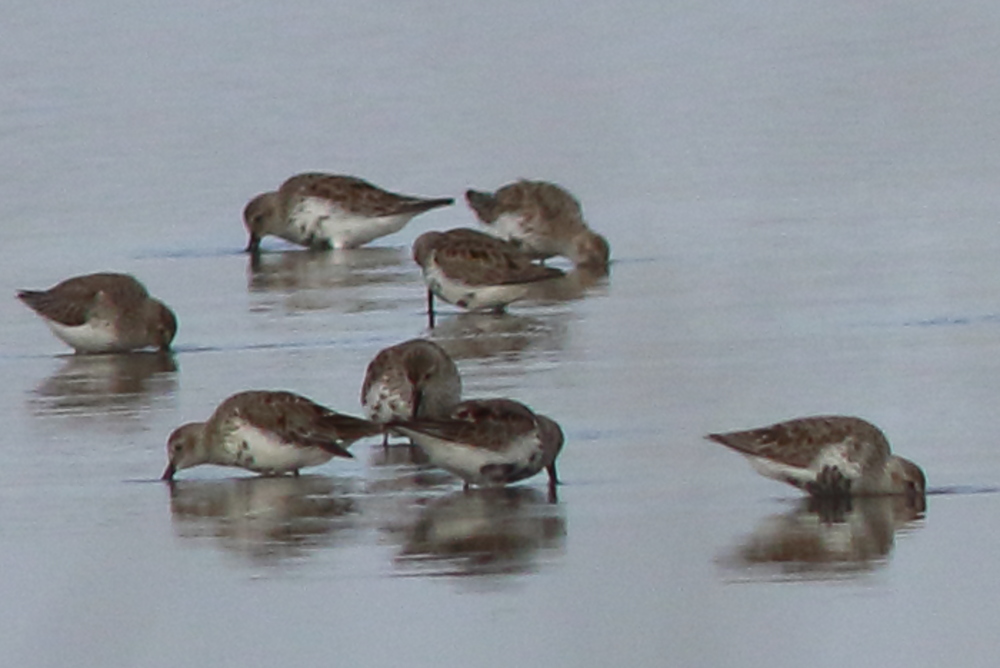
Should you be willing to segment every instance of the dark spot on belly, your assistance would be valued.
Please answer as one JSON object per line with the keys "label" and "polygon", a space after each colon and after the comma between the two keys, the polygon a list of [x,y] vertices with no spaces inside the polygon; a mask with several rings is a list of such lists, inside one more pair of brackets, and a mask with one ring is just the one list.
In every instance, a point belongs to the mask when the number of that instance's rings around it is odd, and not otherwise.
{"label": "dark spot on belly", "polygon": [[538,468],[530,466],[521,466],[514,464],[506,463],[508,464],[489,464],[485,465],[480,468],[480,474],[484,480],[493,483],[513,483],[528,478],[538,471]]}
{"label": "dark spot on belly", "polygon": [[818,496],[845,496],[850,495],[852,483],[852,480],[846,477],[837,467],[826,465],[819,473],[815,482],[806,484],[806,489],[811,495]]}

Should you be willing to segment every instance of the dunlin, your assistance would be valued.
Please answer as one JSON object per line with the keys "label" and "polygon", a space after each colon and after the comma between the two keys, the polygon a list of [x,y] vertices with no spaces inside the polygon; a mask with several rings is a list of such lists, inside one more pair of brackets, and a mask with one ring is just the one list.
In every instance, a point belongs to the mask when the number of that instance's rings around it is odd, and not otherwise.
{"label": "dunlin", "polygon": [[532,285],[540,281],[561,277],[565,274],[561,270],[541,266],[531,261],[530,257],[513,244],[475,230],[461,228],[442,232],[427,232],[418,237],[413,246],[413,258],[422,269],[424,280],[428,287],[428,312],[433,324],[433,295],[468,310],[488,310],[502,311],[506,305],[527,296]]}
{"label": "dunlin", "polygon": [[353,441],[382,432],[381,427],[367,420],[340,414],[293,393],[281,391],[246,391],[232,395],[220,404],[208,421],[181,425],[168,438],[168,464],[161,479],[170,480],[177,471],[204,464],[239,467],[264,474],[298,473],[300,468],[324,464],[334,456],[353,457],[346,449]]}
{"label": "dunlin", "polygon": [[96,273],[68,279],[45,291],[20,290],[17,297],[40,315],[56,336],[80,353],[124,352],[150,347],[167,350],[176,333],[177,321],[172,311],[163,303],[151,297],[144,286],[131,275],[112,273]]}
{"label": "dunlin", "polygon": [[525,405],[508,399],[466,400],[457,405],[447,418],[392,421],[388,424],[392,430],[410,438],[426,452],[431,463],[462,478],[467,486],[501,486],[531,477],[543,469],[547,470],[551,489],[558,483],[555,461],[565,439],[558,424],[546,416],[535,413]]}
{"label": "dunlin", "polygon": [[466,191],[466,200],[481,221],[498,237],[517,243],[533,256],[543,259],[553,256],[565,256],[576,265],[606,266],[609,262],[610,250],[607,240],[590,229],[584,221],[581,206],[575,197],[560,186],[548,182],[520,180],[504,186],[494,193],[471,190]]}
{"label": "dunlin", "polygon": [[888,440],[877,427],[859,418],[840,416],[820,416],[796,419],[752,430],[718,434],[709,434],[708,438],[731,448],[746,456],[757,471],[766,476],[791,484],[815,496],[901,494],[921,496],[925,493],[925,477],[921,469],[913,462],[891,454]]}
{"label": "dunlin", "polygon": [[319,173],[304,173],[289,178],[275,191],[257,195],[246,206],[243,213],[245,226],[249,234],[248,252],[257,252],[262,237],[274,235],[296,244],[319,249],[358,247],[375,239],[398,231],[416,215],[432,209],[452,204],[454,200],[450,198],[427,199],[389,192],[359,178]]}
{"label": "dunlin", "polygon": [[424,418],[446,418],[461,398],[461,381],[457,367],[449,355],[436,343],[423,339],[413,339],[381,350],[368,366],[361,392],[361,402],[367,416],[376,423],[384,424],[393,419],[413,420]]}

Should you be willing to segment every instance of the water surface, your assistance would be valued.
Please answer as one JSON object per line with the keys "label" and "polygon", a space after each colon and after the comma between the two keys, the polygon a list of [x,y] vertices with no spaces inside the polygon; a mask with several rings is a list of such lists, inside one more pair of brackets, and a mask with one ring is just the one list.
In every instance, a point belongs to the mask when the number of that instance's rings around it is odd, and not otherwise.
{"label": "water surface", "polygon": [[[762,3],[543,2],[196,6],[177,1],[70,7],[42,2],[8,7],[0,53],[0,195],[3,201],[0,319],[3,328],[0,471],[0,657],[18,666],[324,665],[395,666],[689,666],[994,665],[997,568],[1000,467],[994,415],[1000,388],[1000,277],[997,272],[1000,164],[1000,12],[990,3],[879,2],[817,7],[775,0]],[[558,502],[549,503],[542,478],[499,492],[469,494],[410,450],[359,442],[355,460],[331,462],[298,479],[263,479],[211,468],[188,470],[172,487],[159,482],[167,434],[180,423],[205,418],[224,396],[249,388],[292,389],[345,412],[357,412],[363,369],[379,349],[424,334],[456,356],[468,396],[511,396],[559,420],[566,433]],[[490,190],[518,177],[553,179],[579,195],[592,226],[609,237],[615,261],[607,281],[580,276],[499,318],[446,310],[432,332],[426,328],[424,293],[408,247],[422,231],[475,224],[464,204],[422,215],[397,234],[355,252],[313,254],[270,240],[259,264],[245,256],[240,214],[246,200],[296,172],[316,169],[359,175],[396,191],[458,198],[467,186]],[[858,414],[882,426],[899,452],[923,465],[932,486],[964,492],[931,495],[922,514],[881,501],[821,514],[701,435],[815,413]],[[13,295],[15,289],[47,287],[70,275],[105,270],[131,271],[178,313],[181,326],[172,356],[74,358]]]}

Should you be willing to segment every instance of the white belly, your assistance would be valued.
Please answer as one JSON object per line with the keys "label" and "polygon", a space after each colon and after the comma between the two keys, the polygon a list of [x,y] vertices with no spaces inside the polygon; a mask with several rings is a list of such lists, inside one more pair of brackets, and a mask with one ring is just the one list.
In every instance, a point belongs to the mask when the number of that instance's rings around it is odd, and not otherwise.
{"label": "white belly", "polygon": [[289,213],[285,233],[278,235],[291,242],[307,246],[327,246],[337,249],[352,248],[360,246],[377,238],[399,231],[415,214],[405,214],[377,217],[371,217],[349,212],[335,203],[321,198],[305,198],[296,204]]}
{"label": "white belly", "polygon": [[46,319],[45,322],[56,336],[79,352],[84,353],[104,353],[125,350],[123,343],[119,341],[116,329],[107,321],[94,320],[79,326],[68,326]]}
{"label": "white belly", "polygon": [[478,286],[472,286],[448,276],[434,263],[432,258],[424,272],[424,279],[430,290],[443,300],[469,310],[486,310],[504,306],[527,296],[531,284],[509,284]]}
{"label": "white belly", "polygon": [[508,213],[498,216],[491,226],[496,236],[505,240],[519,240],[524,234],[522,227],[524,220],[524,216],[520,214],[515,214]]}
{"label": "white belly", "polygon": [[538,258],[547,258],[558,254],[559,249],[557,244],[546,238],[538,229],[538,224],[530,226],[524,215],[507,213],[499,216],[493,224],[496,235],[501,238],[519,244],[524,251]]}
{"label": "white belly", "polygon": [[525,478],[541,469],[542,454],[537,439],[534,435],[520,439],[501,451],[495,451],[480,447],[474,447],[407,430],[400,430],[426,452],[431,463],[471,483],[483,485],[498,484],[494,481],[486,479],[482,476],[482,467],[490,465],[511,465],[520,469],[531,469],[527,475],[521,474],[518,478]]}
{"label": "white belly", "polygon": [[327,462],[334,456],[323,448],[299,445],[282,440],[273,433],[259,429],[243,421],[239,421],[236,427],[225,440],[225,449],[229,460],[227,464],[262,473],[282,473],[294,471],[306,467],[319,465]]}
{"label": "white belly", "polygon": [[394,418],[401,419],[411,419],[413,415],[413,396],[412,389],[400,386],[402,379],[395,379],[396,383],[378,382],[373,383],[363,401],[366,415],[370,420],[383,424]]}
{"label": "white belly", "polygon": [[858,462],[848,459],[845,447],[829,446],[807,467],[799,467],[791,466],[765,458],[746,455],[753,467],[761,474],[774,479],[794,484],[802,489],[808,484],[815,483],[820,472],[827,466],[835,468],[846,478],[852,481],[856,484],[862,477],[863,472]]}

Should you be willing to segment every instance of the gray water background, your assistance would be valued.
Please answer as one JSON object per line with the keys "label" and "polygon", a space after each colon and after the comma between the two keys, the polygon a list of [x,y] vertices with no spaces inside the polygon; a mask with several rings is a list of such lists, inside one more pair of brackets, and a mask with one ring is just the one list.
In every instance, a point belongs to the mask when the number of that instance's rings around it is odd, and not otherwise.
{"label": "gray water background", "polygon": [[[633,2],[193,3],[182,1],[8,4],[0,50],[0,334],[0,602],[0,658],[9,666],[800,666],[995,666],[1000,496],[997,399],[1000,394],[1000,188],[1000,10],[991,2]],[[492,189],[519,177],[553,179],[579,195],[591,225],[609,238],[615,260],[610,278],[577,299],[524,303],[500,320],[447,312],[432,335],[456,354],[469,396],[512,396],[559,420],[567,434],[558,504],[545,503],[541,477],[502,495],[462,495],[455,481],[369,442],[295,483],[206,468],[186,472],[173,492],[160,482],[166,436],[179,423],[205,418],[228,393],[251,388],[290,388],[345,412],[356,412],[363,368],[380,348],[427,332],[418,273],[408,247],[420,232],[475,223],[463,204],[417,218],[402,232],[355,253],[313,255],[273,242],[258,269],[242,253],[241,208],[251,196],[307,169],[355,174],[402,193],[459,197],[466,187]],[[799,511],[796,491],[757,476],[738,456],[702,439],[704,434],[816,413],[856,413],[883,427],[898,452],[921,463],[936,490],[921,517],[881,503],[832,519]],[[181,322],[174,358],[75,359],[13,295],[16,288],[45,288],[68,276],[102,270],[130,271],[177,311]]]}

